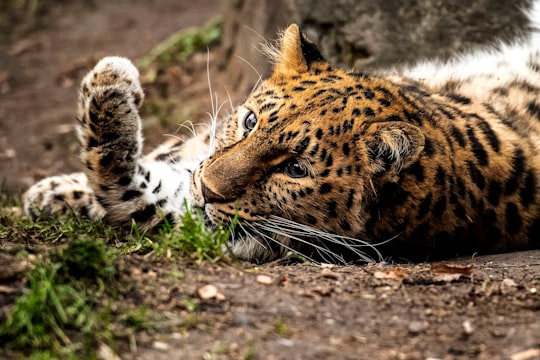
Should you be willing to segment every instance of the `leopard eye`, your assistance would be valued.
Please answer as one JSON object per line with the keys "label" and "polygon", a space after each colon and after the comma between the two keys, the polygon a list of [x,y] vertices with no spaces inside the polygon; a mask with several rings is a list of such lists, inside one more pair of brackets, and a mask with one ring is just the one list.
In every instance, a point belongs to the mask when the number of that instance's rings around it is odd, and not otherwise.
{"label": "leopard eye", "polygon": [[258,121],[255,115],[252,111],[249,111],[245,116],[243,120],[243,126],[245,130],[250,131],[254,129]]}
{"label": "leopard eye", "polygon": [[295,158],[291,158],[284,163],[283,168],[283,173],[292,178],[302,178],[307,176],[308,174],[307,168],[303,165],[296,159]]}

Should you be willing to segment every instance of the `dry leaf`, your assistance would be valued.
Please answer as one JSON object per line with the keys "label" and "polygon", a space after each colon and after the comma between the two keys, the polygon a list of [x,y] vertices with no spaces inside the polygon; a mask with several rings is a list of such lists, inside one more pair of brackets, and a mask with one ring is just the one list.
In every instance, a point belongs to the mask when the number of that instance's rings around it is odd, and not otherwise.
{"label": "dry leaf", "polygon": [[434,276],[433,279],[434,281],[443,282],[450,282],[455,281],[460,279],[463,275],[458,273],[442,273]]}
{"label": "dry leaf", "polygon": [[400,280],[404,278],[406,274],[406,270],[400,267],[396,267],[383,271],[377,271],[373,274],[375,278],[380,279],[387,279]]}
{"label": "dry leaf", "polygon": [[473,265],[463,265],[451,264],[439,263],[441,264],[436,264],[431,266],[431,272],[434,274],[450,274],[469,275],[472,273]]}

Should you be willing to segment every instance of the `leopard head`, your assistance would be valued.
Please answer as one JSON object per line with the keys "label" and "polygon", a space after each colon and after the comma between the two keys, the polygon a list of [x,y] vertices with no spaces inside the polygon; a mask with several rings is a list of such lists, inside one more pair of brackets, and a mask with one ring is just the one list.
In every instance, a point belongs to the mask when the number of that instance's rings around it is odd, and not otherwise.
{"label": "leopard head", "polygon": [[292,24],[283,34],[274,55],[275,61],[273,74],[261,83],[224,123],[216,138],[217,145],[213,153],[193,174],[192,195],[195,206],[202,208],[209,221],[214,225],[228,223],[236,216],[238,223],[232,245],[233,252],[238,256],[249,260],[264,261],[280,257],[290,251],[325,261],[343,260],[348,252],[357,257],[364,253],[359,248],[369,243],[366,223],[369,215],[366,209],[375,198],[380,184],[398,179],[401,171],[416,161],[424,146],[424,137],[419,128],[401,120],[390,98],[397,87],[366,75],[334,69],[324,60],[316,46]]}

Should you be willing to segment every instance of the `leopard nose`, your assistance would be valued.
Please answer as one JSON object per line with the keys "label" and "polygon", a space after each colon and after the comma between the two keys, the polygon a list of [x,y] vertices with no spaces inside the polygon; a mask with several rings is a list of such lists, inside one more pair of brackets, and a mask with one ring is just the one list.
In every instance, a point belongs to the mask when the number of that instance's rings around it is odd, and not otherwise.
{"label": "leopard nose", "polygon": [[225,199],[208,188],[203,181],[201,181],[200,186],[201,186],[201,190],[205,204],[206,203],[224,202]]}

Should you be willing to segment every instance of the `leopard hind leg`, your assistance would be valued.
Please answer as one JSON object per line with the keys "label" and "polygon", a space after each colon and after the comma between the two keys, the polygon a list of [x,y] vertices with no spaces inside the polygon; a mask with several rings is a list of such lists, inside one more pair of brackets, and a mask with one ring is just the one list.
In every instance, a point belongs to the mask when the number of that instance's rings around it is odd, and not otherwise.
{"label": "leopard hind leg", "polygon": [[32,186],[23,194],[23,205],[25,213],[33,220],[43,216],[64,216],[71,212],[82,217],[87,217],[94,220],[102,219],[105,215],[105,209],[98,203],[92,190],[89,186],[87,177],[84,173],[79,172],[73,174],[54,176],[43,179]]}

